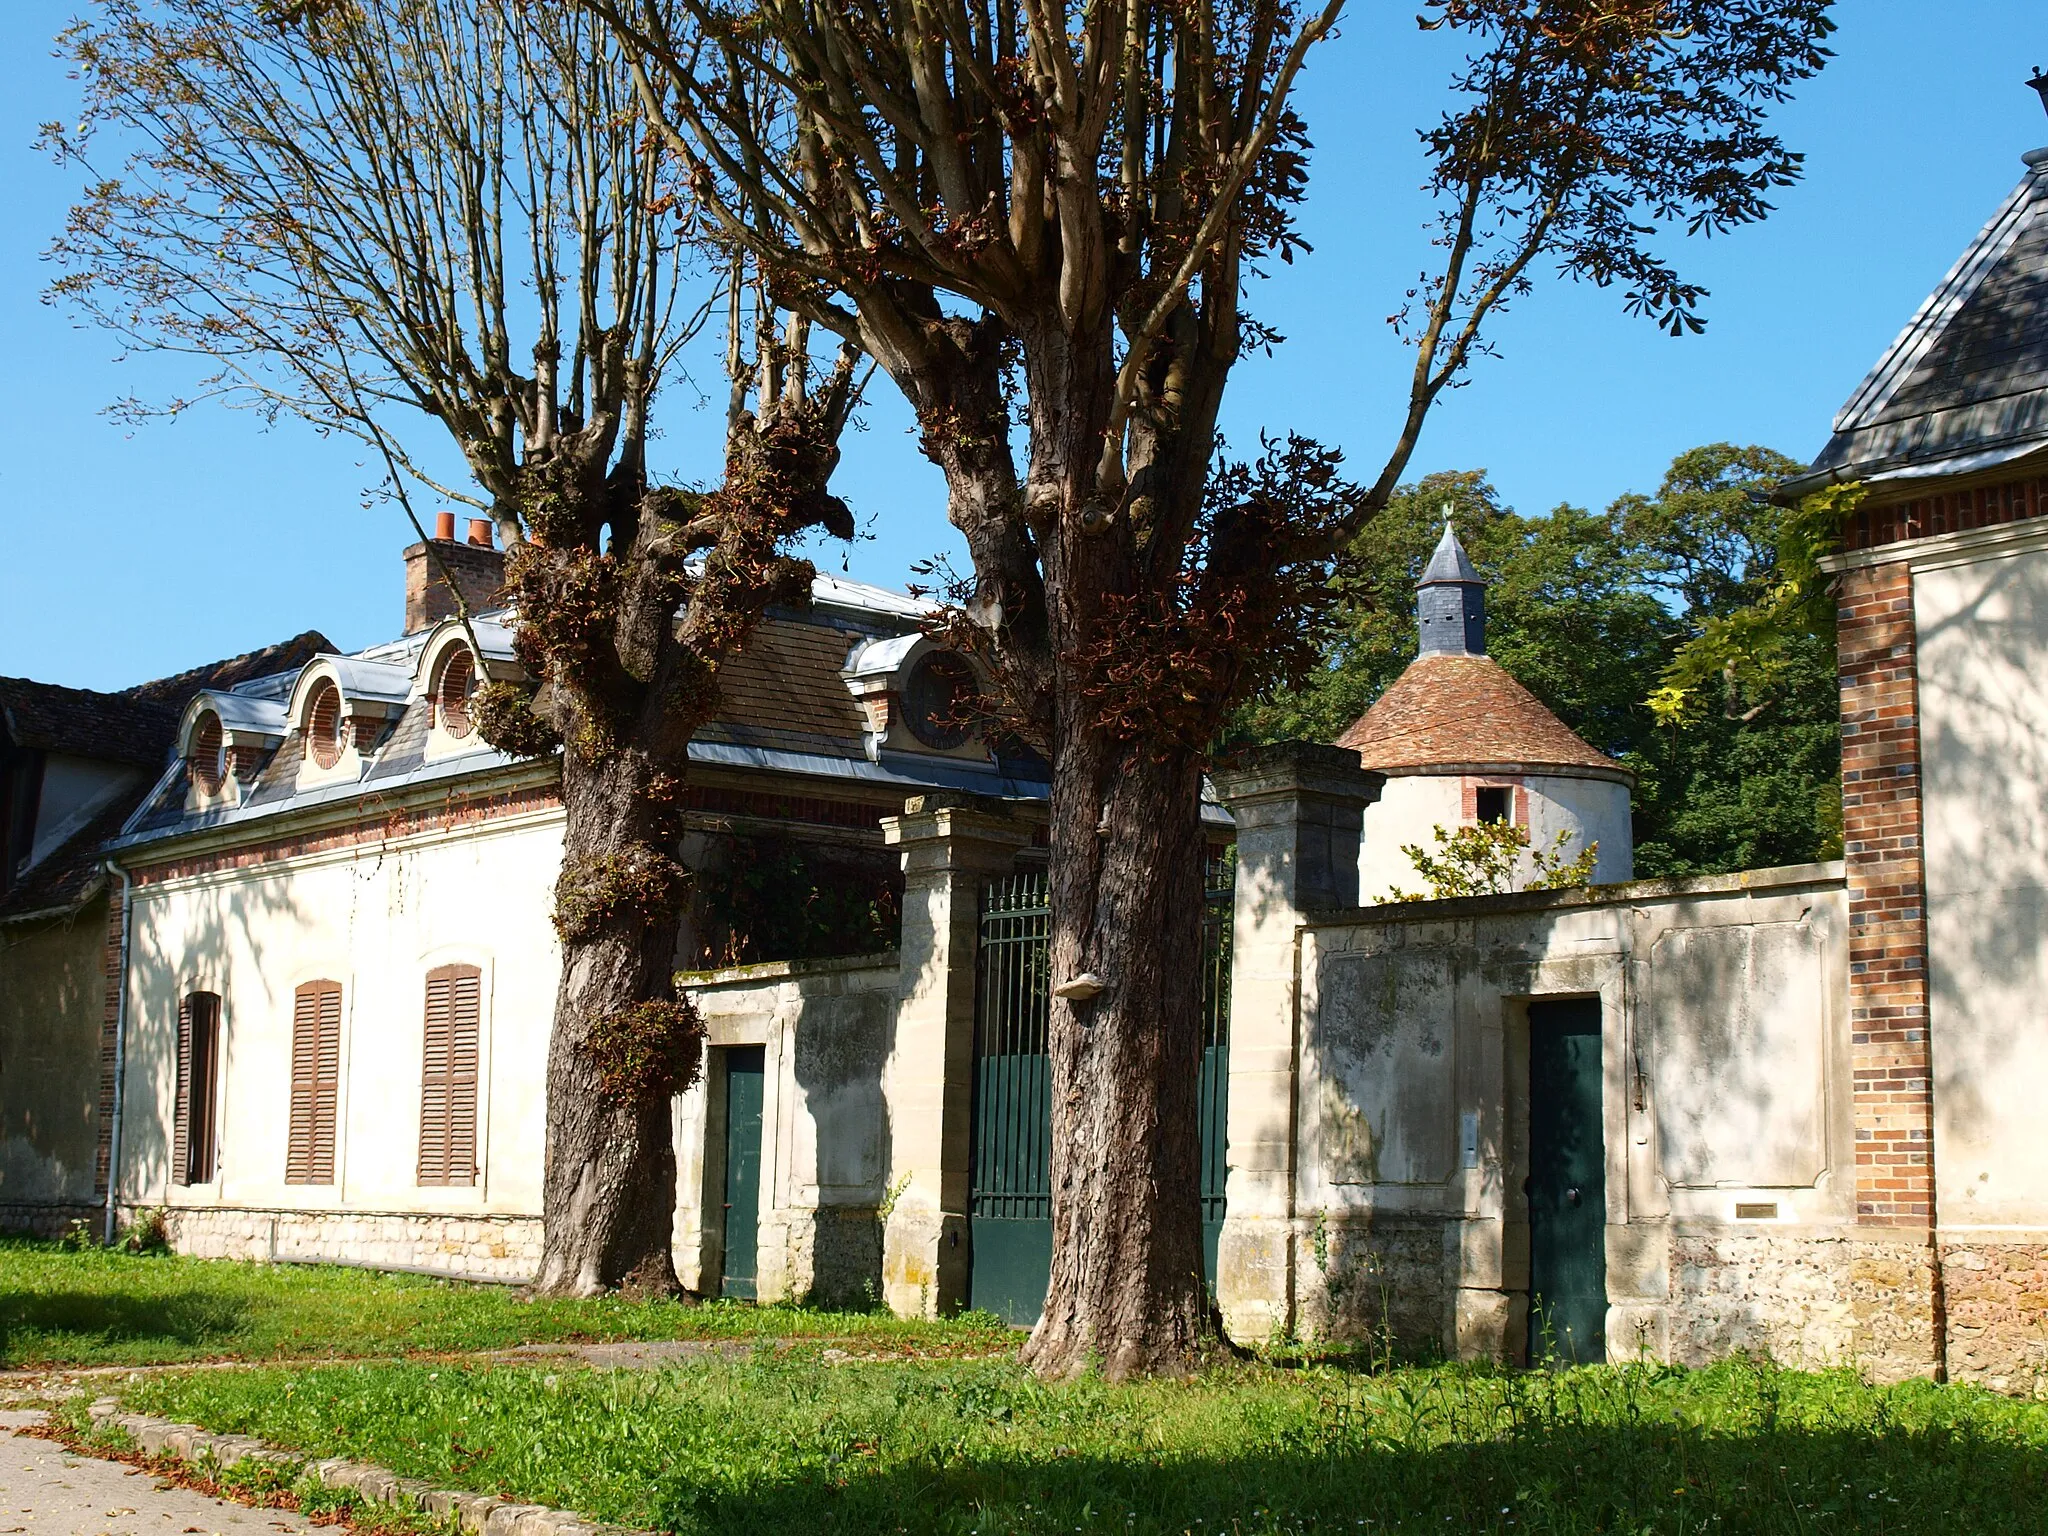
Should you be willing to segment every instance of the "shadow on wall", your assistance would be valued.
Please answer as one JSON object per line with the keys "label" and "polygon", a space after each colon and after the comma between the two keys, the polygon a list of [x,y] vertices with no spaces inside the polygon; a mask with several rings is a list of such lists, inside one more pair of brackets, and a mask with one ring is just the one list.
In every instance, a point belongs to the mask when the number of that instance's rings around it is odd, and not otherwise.
{"label": "shadow on wall", "polygon": [[[356,894],[351,892],[350,915],[336,924],[332,914],[314,914],[297,892],[299,883],[283,876],[210,882],[163,899],[138,886],[131,937],[118,1199],[127,1204],[161,1203],[170,1183],[180,1002],[190,991],[215,991],[222,1000],[216,1094],[216,1168],[228,1178],[264,1149],[237,1144],[231,1087],[253,1041],[266,1038],[289,1059],[294,970],[304,959],[292,942],[319,917],[342,929],[339,946],[346,953]],[[379,859],[348,867],[359,884],[379,879]],[[285,1148],[275,1148],[281,1169]]]}
{"label": "shadow on wall", "polygon": [[53,1202],[92,1202],[96,1196],[100,1082],[100,1034],[106,994],[107,900],[103,897],[66,916],[0,928],[0,1205]]}
{"label": "shadow on wall", "polygon": [[[2042,817],[2042,785],[2048,782],[2048,555],[2036,554],[1922,573],[1915,577],[1926,858],[1930,901],[1930,982],[1935,1018],[1935,1064],[1945,1126],[1980,1128],[1991,1139],[2018,1117],[2038,1127],[2038,1105],[2048,1086],[2048,1044],[2019,1022],[2035,1015],[2048,982],[2048,818]],[[1973,1180],[1980,1169],[1949,1166],[1943,1176]],[[2032,1172],[2048,1164],[2048,1146],[2029,1159]],[[1963,1210],[1943,1210],[1943,1220],[1970,1220]],[[2028,1202],[2048,1222],[2048,1207]]]}
{"label": "shadow on wall", "polygon": [[[814,979],[791,1031],[792,1073],[809,1126],[784,1155],[794,1160],[789,1179],[796,1220],[784,1232],[792,1281],[809,1274],[804,1301],[846,1309],[880,1304],[887,1175],[892,1161],[892,1126],[881,1075],[893,1049],[896,1025],[894,986],[853,990],[850,976]],[[803,1213],[801,1166],[808,1151],[815,1179],[815,1202]]]}

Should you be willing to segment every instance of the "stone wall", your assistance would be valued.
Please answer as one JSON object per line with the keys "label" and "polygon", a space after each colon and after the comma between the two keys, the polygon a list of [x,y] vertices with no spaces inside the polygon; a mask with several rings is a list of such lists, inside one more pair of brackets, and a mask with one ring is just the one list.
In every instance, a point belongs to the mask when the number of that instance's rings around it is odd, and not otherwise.
{"label": "stone wall", "polygon": [[1894,1236],[1838,1227],[1784,1228],[1766,1234],[1714,1228],[1674,1234],[1671,1241],[1671,1301],[1668,1341],[1661,1357],[1695,1367],[1744,1351],[1764,1353],[1784,1363],[1807,1368],[1852,1365],[1873,1379],[1896,1380],[1927,1374],[1934,1309],[1933,1275],[1929,1248],[1909,1234]]}
{"label": "stone wall", "polygon": [[1600,1101],[1608,1357],[1699,1361],[1766,1345],[1810,1362],[1858,1359],[1883,1377],[1927,1371],[1935,1291],[1928,1247],[1908,1234],[1858,1229],[1847,988],[1849,929],[1841,866],[1815,865],[1730,876],[1358,909],[1317,872],[1325,829],[1371,801],[1373,778],[1311,754],[1223,763],[1215,780],[1240,825],[1231,1045],[1229,1195],[1217,1281],[1227,1329],[1247,1344],[1291,1333],[1369,1341],[1405,1354],[1521,1361],[1529,1349],[1530,1005],[1542,999],[1597,999],[1601,1022]]}
{"label": "stone wall", "polygon": [[1974,1381],[1998,1391],[2048,1398],[2048,1242],[1943,1241],[1940,1246],[1947,1333],[1947,1367],[1951,1379]]}
{"label": "stone wall", "polygon": [[[399,1270],[418,1270],[460,1278],[513,1282],[528,1281],[539,1267],[543,1231],[538,1217],[360,1211],[323,1211],[181,1206],[164,1212],[170,1244],[178,1252],[200,1257],[265,1261],[334,1262]],[[123,1207],[124,1220],[132,1220],[143,1208]]]}
{"label": "stone wall", "polygon": [[772,963],[683,977],[705,1023],[710,1057],[701,1081],[678,1102],[677,1266],[683,1284],[706,1295],[719,1291],[723,1253],[723,1052],[734,1047],[762,1047],[764,1063],[756,1290],[760,1300],[859,1303],[879,1297],[882,1272],[881,1214],[888,1197],[893,1154],[892,1121],[883,1075],[895,1032],[900,977],[895,955]]}

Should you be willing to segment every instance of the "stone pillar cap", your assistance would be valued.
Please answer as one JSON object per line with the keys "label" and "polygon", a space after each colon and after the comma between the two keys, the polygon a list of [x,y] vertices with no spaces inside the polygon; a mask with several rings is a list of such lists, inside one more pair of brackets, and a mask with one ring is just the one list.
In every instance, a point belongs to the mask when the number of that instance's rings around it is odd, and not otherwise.
{"label": "stone pillar cap", "polygon": [[1386,775],[1361,767],[1356,750],[1302,740],[1284,742],[1238,749],[1218,759],[1209,772],[1211,780],[1224,803],[1274,793],[1309,793],[1373,803],[1380,798]]}

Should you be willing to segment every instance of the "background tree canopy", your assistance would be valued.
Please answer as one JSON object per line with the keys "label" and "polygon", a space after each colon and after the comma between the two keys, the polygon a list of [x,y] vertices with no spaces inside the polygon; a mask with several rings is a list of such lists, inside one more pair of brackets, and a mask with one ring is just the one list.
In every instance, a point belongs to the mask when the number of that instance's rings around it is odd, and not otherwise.
{"label": "background tree canopy", "polygon": [[1839,738],[1833,632],[1794,636],[1767,683],[1729,684],[1723,697],[1677,725],[1660,724],[1647,703],[1681,646],[1714,619],[1757,605],[1773,582],[1783,512],[1760,495],[1802,465],[1767,448],[1713,444],[1678,456],[1655,496],[1626,495],[1600,514],[1563,504],[1546,516],[1524,516],[1503,505],[1482,470],[1439,473],[1403,487],[1353,544],[1337,580],[1341,595],[1329,621],[1324,664],[1305,686],[1269,693],[1242,708],[1232,726],[1233,741],[1333,740],[1373,702],[1416,655],[1414,582],[1439,535],[1446,510],[1488,587],[1488,650],[1578,734],[1637,773],[1634,855],[1639,876],[1705,874],[1840,856]]}

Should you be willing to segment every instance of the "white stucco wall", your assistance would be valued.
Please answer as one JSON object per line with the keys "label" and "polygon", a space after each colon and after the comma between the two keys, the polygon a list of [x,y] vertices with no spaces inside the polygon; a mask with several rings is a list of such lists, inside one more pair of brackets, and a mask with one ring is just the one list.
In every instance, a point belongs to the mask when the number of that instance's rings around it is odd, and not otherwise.
{"label": "white stucco wall", "polygon": [[1606,884],[1633,880],[1631,805],[1629,787],[1613,780],[1505,773],[1499,775],[1389,774],[1379,800],[1365,809],[1361,834],[1360,899],[1366,906],[1389,900],[1394,890],[1423,891],[1426,884],[1402,849],[1406,844],[1434,850],[1434,828],[1454,828],[1471,820],[1464,812],[1466,784],[1515,784],[1518,821],[1525,812],[1532,848],[1547,850],[1560,830],[1568,834],[1564,857],[1575,857],[1590,841],[1600,844],[1593,883]]}
{"label": "white stucco wall", "polygon": [[[561,812],[548,811],[137,887],[134,903],[121,1195],[129,1203],[408,1213],[538,1214],[543,1155],[545,1062],[560,953],[548,916],[561,847]],[[416,1181],[426,972],[451,961],[477,965],[483,972],[478,1104],[481,1174],[476,1187],[419,1187]],[[315,978],[338,981],[343,988],[342,1081],[338,1098],[335,1182],[330,1186],[285,1185],[294,988]],[[205,1186],[173,1187],[169,1178],[178,1000],[192,990],[215,990],[223,1000],[217,1179]]]}
{"label": "white stucco wall", "polygon": [[1936,1094],[1937,1207],[1942,1228],[2048,1229],[2048,1035],[2041,1004],[2048,991],[2048,536],[2021,524],[1942,541],[1947,548],[1915,560],[1914,617],[1917,632],[1930,964],[1930,1026]]}

